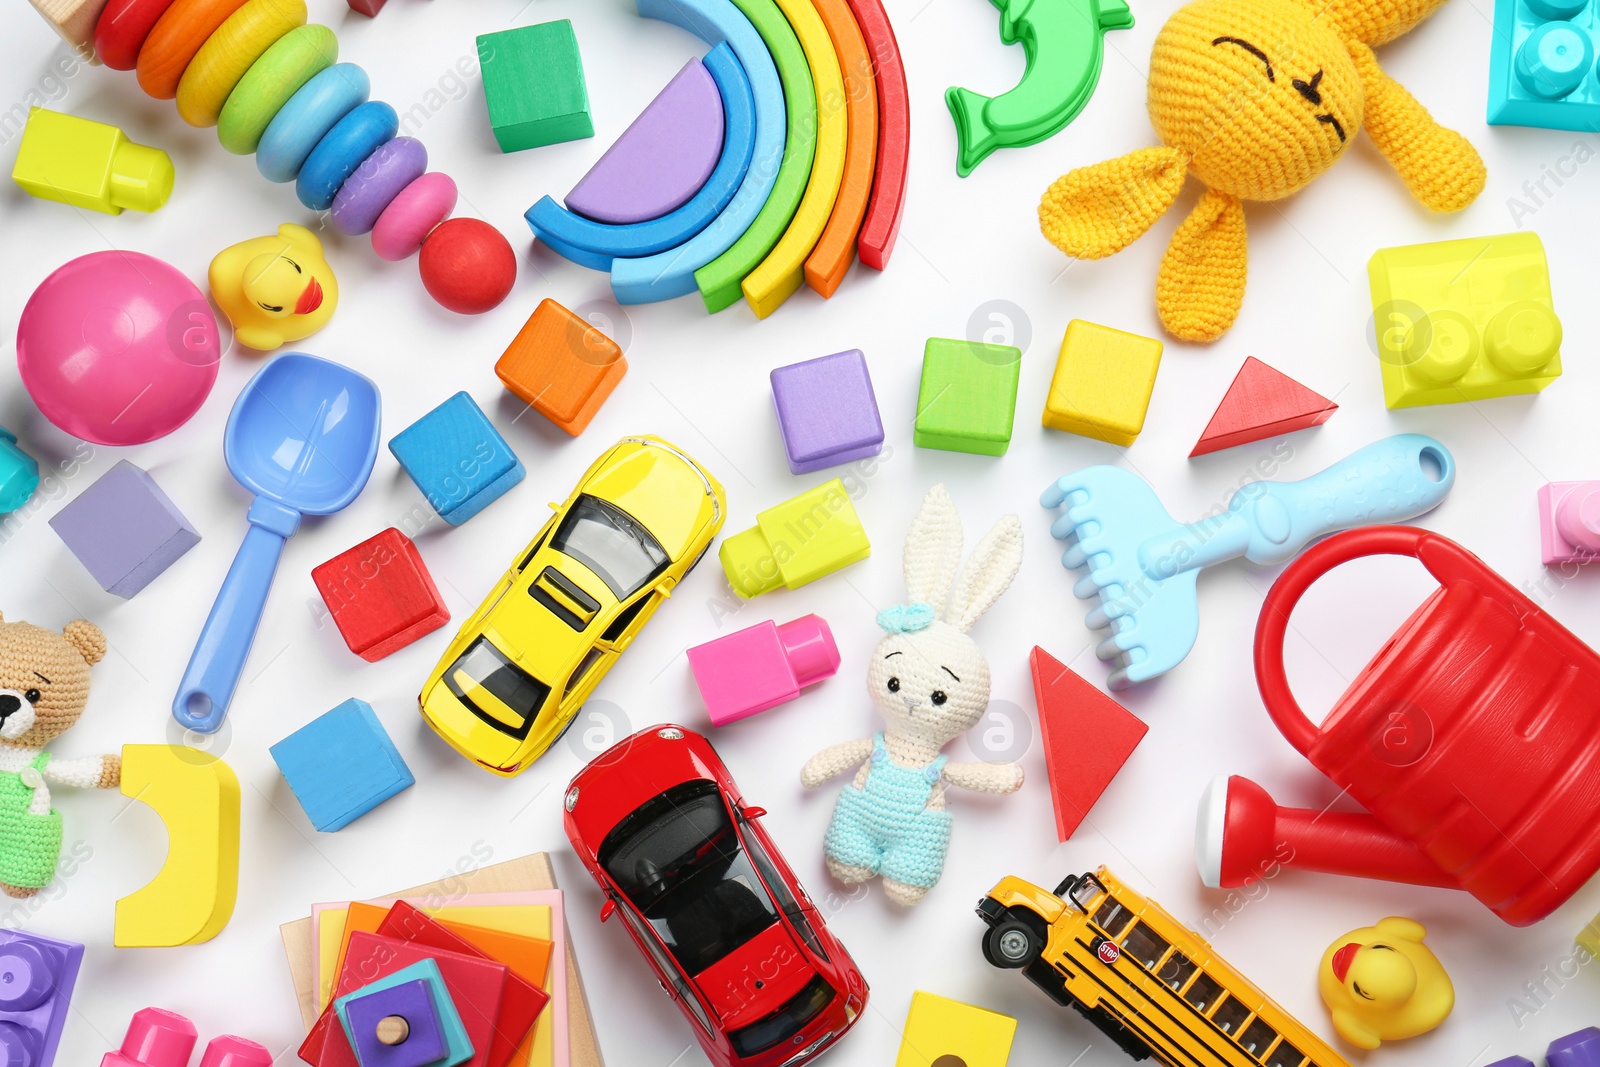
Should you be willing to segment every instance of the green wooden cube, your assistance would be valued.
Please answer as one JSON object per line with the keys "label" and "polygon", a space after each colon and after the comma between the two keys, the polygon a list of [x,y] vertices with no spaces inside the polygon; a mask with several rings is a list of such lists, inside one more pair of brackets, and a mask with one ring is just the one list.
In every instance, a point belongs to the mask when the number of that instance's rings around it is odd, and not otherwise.
{"label": "green wooden cube", "polygon": [[1021,351],[1014,347],[932,337],[926,342],[913,443],[919,447],[997,456],[1004,454],[1010,442],[1020,371]]}
{"label": "green wooden cube", "polygon": [[477,46],[491,125],[502,152],[511,152],[594,136],[581,59],[571,21],[564,19],[477,36]]}

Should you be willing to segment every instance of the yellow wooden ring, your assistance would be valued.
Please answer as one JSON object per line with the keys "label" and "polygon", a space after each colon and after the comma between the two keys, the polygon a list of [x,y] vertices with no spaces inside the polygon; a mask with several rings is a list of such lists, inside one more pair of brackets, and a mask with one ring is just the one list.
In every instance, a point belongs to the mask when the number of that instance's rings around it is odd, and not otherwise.
{"label": "yellow wooden ring", "polygon": [[306,0],[250,0],[229,17],[204,43],[186,69],[178,85],[176,101],[179,114],[190,125],[198,127],[215,126],[228,97],[241,78],[271,45],[293,29],[305,24],[307,16]]}
{"label": "yellow wooden ring", "polygon": [[765,259],[740,283],[747,302],[759,317],[764,318],[784,302],[803,283],[805,261],[817,243],[830,218],[842,184],[848,138],[848,100],[837,54],[827,29],[811,0],[777,0],[801,44],[815,84],[818,124],[815,155],[806,191],[786,231]]}

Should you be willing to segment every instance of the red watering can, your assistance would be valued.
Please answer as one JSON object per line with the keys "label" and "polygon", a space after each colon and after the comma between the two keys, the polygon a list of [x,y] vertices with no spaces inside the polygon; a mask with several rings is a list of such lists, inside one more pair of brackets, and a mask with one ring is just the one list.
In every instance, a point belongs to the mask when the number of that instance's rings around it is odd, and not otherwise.
{"label": "red watering can", "polygon": [[[1511,926],[1531,925],[1559,907],[1600,868],[1600,656],[1472,554],[1441,535],[1410,527],[1378,526],[1337,534],[1306,551],[1277,579],[1262,608],[1254,648],[1258,685],[1268,711],[1284,738],[1371,814],[1278,808],[1259,785],[1237,776],[1214,781],[1201,805],[1196,845],[1202,876],[1209,886],[1244,886],[1275,865],[1467,890]],[[1290,691],[1281,656],[1290,612],[1314,581],[1343,562],[1378,554],[1413,556],[1441,583],[1363,669],[1319,727],[1307,718]]]}

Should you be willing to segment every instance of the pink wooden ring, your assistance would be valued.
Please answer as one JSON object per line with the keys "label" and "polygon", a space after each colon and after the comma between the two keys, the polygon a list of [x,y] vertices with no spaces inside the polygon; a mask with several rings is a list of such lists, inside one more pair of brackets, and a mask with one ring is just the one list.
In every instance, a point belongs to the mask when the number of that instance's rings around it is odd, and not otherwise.
{"label": "pink wooden ring", "polygon": [[372,243],[375,253],[385,260],[398,261],[415,254],[430,233],[450,216],[457,201],[457,186],[448,175],[438,172],[429,172],[415,179],[396,195],[379,216],[372,230]]}

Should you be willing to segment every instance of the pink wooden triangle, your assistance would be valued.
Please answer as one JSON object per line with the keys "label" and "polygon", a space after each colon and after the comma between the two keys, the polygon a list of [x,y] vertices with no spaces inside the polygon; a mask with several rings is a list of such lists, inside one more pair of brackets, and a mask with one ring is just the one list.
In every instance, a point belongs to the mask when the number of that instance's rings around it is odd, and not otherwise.
{"label": "pink wooden triangle", "polygon": [[1192,457],[1310,427],[1325,422],[1337,408],[1336,404],[1254,357],[1248,356],[1191,453]]}

